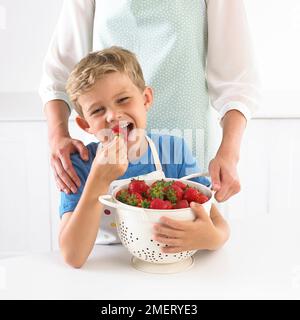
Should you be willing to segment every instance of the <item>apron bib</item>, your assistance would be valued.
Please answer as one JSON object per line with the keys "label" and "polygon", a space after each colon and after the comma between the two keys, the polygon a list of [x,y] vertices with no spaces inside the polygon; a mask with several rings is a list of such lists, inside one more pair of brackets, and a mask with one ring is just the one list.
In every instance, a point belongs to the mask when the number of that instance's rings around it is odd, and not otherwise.
{"label": "apron bib", "polygon": [[[116,215],[116,209],[104,205],[100,224],[100,228],[96,239],[95,244],[112,244],[121,243],[118,235],[115,221]],[[115,188],[128,183],[133,179],[155,179],[159,180],[165,178],[165,175],[162,169],[162,166],[155,145],[149,136],[145,136],[147,140],[153,157],[154,163],[156,170],[144,175],[137,176],[126,179],[114,180],[110,185],[108,193],[112,194]]]}

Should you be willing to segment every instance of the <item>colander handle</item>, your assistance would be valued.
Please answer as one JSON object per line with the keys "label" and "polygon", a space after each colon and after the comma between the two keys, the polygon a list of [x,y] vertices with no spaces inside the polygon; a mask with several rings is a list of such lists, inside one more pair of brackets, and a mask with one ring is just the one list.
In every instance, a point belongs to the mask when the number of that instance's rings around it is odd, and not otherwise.
{"label": "colander handle", "polygon": [[186,180],[198,177],[203,176],[209,177],[209,173],[208,172],[205,172],[201,173],[194,173],[180,178],[179,180]]}
{"label": "colander handle", "polygon": [[99,196],[98,200],[104,205],[115,208],[119,208],[119,205],[113,201],[112,195],[102,195],[100,196]]}

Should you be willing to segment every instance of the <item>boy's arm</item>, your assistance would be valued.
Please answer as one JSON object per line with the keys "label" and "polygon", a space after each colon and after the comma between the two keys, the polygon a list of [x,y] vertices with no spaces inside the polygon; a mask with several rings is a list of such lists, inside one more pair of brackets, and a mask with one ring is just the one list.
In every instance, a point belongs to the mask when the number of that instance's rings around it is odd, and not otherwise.
{"label": "boy's arm", "polygon": [[84,264],[92,249],[97,235],[100,223],[102,211],[102,206],[98,200],[99,196],[107,193],[111,182],[121,176],[126,172],[128,166],[127,147],[123,138],[121,136],[113,138],[115,139],[98,151],[94,160],[88,177],[79,201],[73,213],[68,215],[62,221],[59,239],[60,248],[66,262],[72,266],[78,268]]}
{"label": "boy's arm", "polygon": [[221,247],[228,239],[230,235],[230,228],[227,222],[223,217],[218,209],[216,205],[212,204],[210,212],[210,218],[214,226],[218,232],[218,236],[216,237],[216,241],[215,245],[211,247],[211,250],[215,250]]}
{"label": "boy's arm", "polygon": [[73,213],[65,213],[61,222],[59,238],[59,243],[62,254],[66,262],[72,266],[78,268],[82,266],[92,250],[99,228],[102,209],[102,205],[98,200],[99,196],[107,193],[110,183],[108,180],[95,170],[92,169],[89,175],[81,197]]}

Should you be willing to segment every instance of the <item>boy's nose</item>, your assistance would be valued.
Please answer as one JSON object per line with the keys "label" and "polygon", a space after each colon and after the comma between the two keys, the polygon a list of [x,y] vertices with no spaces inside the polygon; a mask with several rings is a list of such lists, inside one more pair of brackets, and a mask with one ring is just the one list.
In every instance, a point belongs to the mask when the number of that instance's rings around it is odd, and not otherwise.
{"label": "boy's nose", "polygon": [[120,113],[116,111],[111,110],[107,112],[106,122],[107,121],[109,123],[114,122],[112,121],[117,121],[121,119],[121,115]]}

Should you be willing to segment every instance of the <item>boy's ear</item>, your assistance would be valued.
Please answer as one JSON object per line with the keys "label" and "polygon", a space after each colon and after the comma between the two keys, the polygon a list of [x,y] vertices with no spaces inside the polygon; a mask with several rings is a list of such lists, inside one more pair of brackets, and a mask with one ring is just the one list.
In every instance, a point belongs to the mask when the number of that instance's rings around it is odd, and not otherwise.
{"label": "boy's ear", "polygon": [[90,131],[90,127],[88,123],[84,118],[80,116],[76,116],[75,120],[77,124],[80,128],[88,133],[92,133]]}
{"label": "boy's ear", "polygon": [[153,90],[152,88],[147,86],[144,90],[143,94],[144,96],[144,105],[146,109],[146,111],[148,111],[152,105],[153,101]]}

